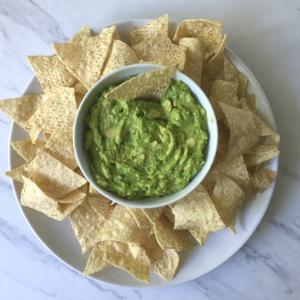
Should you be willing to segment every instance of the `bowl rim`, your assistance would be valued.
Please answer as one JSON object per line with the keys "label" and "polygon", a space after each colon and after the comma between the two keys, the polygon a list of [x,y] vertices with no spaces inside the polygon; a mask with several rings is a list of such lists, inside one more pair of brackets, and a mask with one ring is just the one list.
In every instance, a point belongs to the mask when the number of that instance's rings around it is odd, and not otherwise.
{"label": "bowl rim", "polygon": [[[116,203],[133,208],[157,208],[169,205],[189,195],[205,178],[212,166],[216,155],[218,142],[218,129],[217,120],[212,106],[210,101],[200,86],[185,74],[177,70],[173,78],[183,81],[191,90],[196,101],[203,107],[206,112],[207,122],[207,131],[209,135],[208,142],[206,146],[206,158],[203,166],[193,177],[190,181],[184,188],[177,192],[165,195],[159,197],[136,199],[131,200],[115,195],[100,187],[96,184],[92,176],[83,165],[83,161],[84,159],[77,149],[81,143],[81,148],[84,143],[79,136],[78,132],[80,127],[83,126],[81,121],[79,125],[79,119],[85,106],[89,103],[88,112],[95,100],[86,101],[91,97],[95,98],[92,93],[102,91],[107,86],[113,84],[113,82],[108,83],[107,85],[103,86],[103,82],[107,81],[108,79],[121,73],[126,73],[129,71],[136,71],[135,76],[153,70],[165,67],[161,65],[148,63],[150,64],[131,64],[110,72],[98,80],[88,91],[83,98],[76,112],[73,125],[73,147],[76,161],[83,175],[89,183],[98,193]],[[132,74],[127,74],[126,78]],[[118,82],[119,80],[114,81]]]}

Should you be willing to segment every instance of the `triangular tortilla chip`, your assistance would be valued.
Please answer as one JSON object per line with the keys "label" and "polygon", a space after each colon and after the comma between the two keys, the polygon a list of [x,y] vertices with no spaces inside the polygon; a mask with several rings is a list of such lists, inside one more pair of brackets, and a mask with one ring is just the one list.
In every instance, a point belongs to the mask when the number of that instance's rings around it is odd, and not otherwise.
{"label": "triangular tortilla chip", "polygon": [[231,63],[229,59],[225,56],[224,59],[224,78],[226,81],[230,81],[237,82],[238,84],[238,97],[241,98],[245,95],[247,88],[248,81],[235,66]]}
{"label": "triangular tortilla chip", "polygon": [[153,223],[155,223],[160,217],[164,211],[164,208],[162,207],[157,207],[159,208],[142,209],[144,214],[145,214],[145,215],[149,220],[150,221]]}
{"label": "triangular tortilla chip", "polygon": [[277,147],[277,145],[264,145],[258,144],[251,149],[250,152],[245,155],[245,159],[247,167],[251,167],[260,164],[273,158],[279,156],[280,152]]}
{"label": "triangular tortilla chip", "polygon": [[88,201],[86,200],[77,208],[73,212],[70,216],[70,221],[72,225],[75,235],[81,247],[83,254],[89,249],[93,247],[97,242],[99,238],[100,234],[100,230],[103,225],[105,220],[97,214]]}
{"label": "triangular tortilla chip", "polygon": [[182,46],[186,47],[186,61],[184,67],[183,72],[196,82],[199,85],[201,85],[202,72],[203,66],[203,61],[204,51],[202,43],[196,38],[190,37],[186,37],[188,38],[183,38],[179,39],[178,43],[181,47]]}
{"label": "triangular tortilla chip", "polygon": [[31,117],[25,124],[31,128],[29,134],[34,144],[37,139],[40,131],[45,131],[49,133],[52,133],[58,129],[72,128],[75,115],[76,111],[76,103],[74,89],[65,87],[61,87],[56,89],[53,93],[47,94],[47,97]]}
{"label": "triangular tortilla chip", "polygon": [[111,52],[109,58],[102,75],[104,75],[114,70],[118,69],[127,65],[134,64],[138,63],[139,61],[134,51],[125,43],[119,40],[114,40],[113,43]]}
{"label": "triangular tortilla chip", "polygon": [[240,109],[224,103],[219,103],[225,115],[230,132],[230,137],[227,156],[228,158],[236,156],[243,154],[252,148],[258,141],[259,136],[258,133],[254,118],[253,113],[249,111]]}
{"label": "triangular tortilla chip", "polygon": [[[73,87],[76,93],[77,95],[77,93],[83,95],[85,95],[87,93],[87,89],[86,88],[80,81],[76,81],[72,87]],[[77,106],[79,106],[78,104]]]}
{"label": "triangular tortilla chip", "polygon": [[257,127],[259,134],[261,137],[265,137],[268,138],[269,143],[272,144],[279,144],[280,140],[280,135],[268,125],[267,124],[267,123],[262,120],[262,118],[257,115],[255,117],[256,128]]}
{"label": "triangular tortilla chip", "polygon": [[32,67],[45,93],[50,92],[61,86],[67,87],[71,87],[75,83],[77,79],[69,72],[65,66],[58,57],[56,54],[52,56],[28,56],[28,60]]}
{"label": "triangular tortilla chip", "polygon": [[60,204],[59,200],[51,197],[47,194],[33,181],[30,178],[23,176],[23,181],[24,183],[21,194],[20,203],[24,206],[29,207],[43,213],[52,218],[56,220],[61,221],[67,216],[79,205],[84,201],[86,194],[80,191],[81,190],[76,190],[70,193],[62,199],[67,200],[71,203],[65,204]]}
{"label": "triangular tortilla chip", "polygon": [[164,208],[163,213],[167,218],[170,222],[174,224],[175,222],[175,217],[170,207],[168,206],[164,206],[166,207],[162,207]]}
{"label": "triangular tortilla chip", "polygon": [[201,185],[188,195],[188,196],[172,205],[171,206],[172,211],[175,217],[174,229],[187,229],[196,230],[200,228],[207,233],[216,231],[224,228],[225,226],[220,217],[213,203],[206,190]]}
{"label": "triangular tortilla chip", "polygon": [[166,66],[177,64],[179,70],[183,70],[185,65],[186,57],[186,47],[180,46],[173,44],[171,40],[167,37],[159,37],[157,38],[151,38],[144,41],[136,45],[132,48],[136,54],[139,59],[149,62],[154,62],[158,61],[162,64]]}
{"label": "triangular tortilla chip", "polygon": [[45,151],[71,169],[75,169],[77,165],[73,148],[73,141],[72,137],[73,133],[71,127],[70,129],[66,128],[67,129],[59,129],[52,133],[51,137],[49,139],[45,145],[44,150]]}
{"label": "triangular tortilla chip", "polygon": [[106,98],[111,99],[115,99],[130,100],[138,98],[142,98],[153,97],[159,98],[163,96],[167,89],[176,71],[176,66],[168,66],[170,67],[159,68],[159,69],[141,74],[126,81],[109,91],[105,96]]}
{"label": "triangular tortilla chip", "polygon": [[195,245],[191,235],[187,230],[174,230],[171,222],[163,215],[154,225],[154,233],[157,241],[159,245],[162,249],[173,249],[179,251],[183,251],[191,248]]}
{"label": "triangular tortilla chip", "polygon": [[91,275],[100,271],[109,265],[108,264],[104,259],[106,246],[106,242],[100,242],[95,245],[92,250],[89,256],[83,273],[87,276]]}
{"label": "triangular tortilla chip", "polygon": [[112,202],[101,195],[99,194],[95,195],[89,195],[87,198],[87,199],[94,210],[97,214],[105,220],[107,220],[109,219],[114,208],[114,205],[112,205]]}
{"label": "triangular tortilla chip", "polygon": [[251,182],[254,189],[260,192],[262,192],[266,189],[268,188],[268,187],[277,176],[277,172],[274,171],[269,169],[266,169],[262,167],[260,167],[251,177]]}
{"label": "triangular tortilla chip", "polygon": [[25,123],[27,127],[28,126],[27,121],[33,114],[37,109],[42,102],[44,98],[44,95],[29,95],[21,97],[6,99],[0,101],[0,111],[4,112],[5,114],[11,118],[22,127],[25,128]]}
{"label": "triangular tortilla chip", "polygon": [[70,42],[82,44],[85,44],[91,35],[91,31],[89,27],[87,26],[83,26],[80,30],[80,31],[75,34],[70,40]]}
{"label": "triangular tortilla chip", "polygon": [[97,36],[93,36],[88,39],[85,43],[69,42],[64,44],[54,44],[53,47],[59,57],[63,62],[71,73],[88,89],[98,80],[103,70],[103,67],[111,46],[113,38],[114,31],[117,30],[115,26],[103,29]]}
{"label": "triangular tortilla chip", "polygon": [[178,41],[181,37],[195,37],[199,39],[203,43],[205,50],[205,61],[210,56],[216,53],[220,47],[222,39],[222,23],[218,21],[213,21],[202,19],[188,19],[190,20],[185,20],[180,23],[177,27],[174,37],[174,41]]}
{"label": "triangular tortilla chip", "polygon": [[245,195],[242,189],[232,180],[228,176],[220,175],[217,180],[212,195],[212,199],[222,220],[226,226],[231,226],[233,223],[237,215],[239,210],[243,204],[245,199]]}
{"label": "triangular tortilla chip", "polygon": [[47,194],[57,198],[61,197],[74,190],[86,184],[86,179],[76,173],[72,170],[67,167],[58,160],[54,158],[49,154],[44,151],[39,151],[35,157],[25,168],[28,174],[29,178],[37,183]]}
{"label": "triangular tortilla chip", "polygon": [[130,34],[131,40],[131,45],[133,46],[142,42],[143,41],[153,38],[162,37],[168,37],[169,31],[169,19],[167,14],[153,20],[149,23],[142,27],[135,27],[131,30]]}
{"label": "triangular tortilla chip", "polygon": [[43,141],[39,140],[34,144],[29,139],[26,139],[22,140],[16,140],[11,142],[11,145],[14,150],[27,162],[31,161],[36,155],[38,150],[42,149],[43,148],[45,144]]}
{"label": "triangular tortilla chip", "polygon": [[21,182],[23,182],[23,175],[25,176],[27,175],[26,168],[27,164],[24,164],[11,170],[6,172],[5,175],[10,177],[14,180]]}
{"label": "triangular tortilla chip", "polygon": [[150,228],[152,225],[151,221],[149,220],[143,212],[143,210],[138,208],[127,208],[130,212],[132,215],[132,216],[136,222],[138,227],[141,228]]}

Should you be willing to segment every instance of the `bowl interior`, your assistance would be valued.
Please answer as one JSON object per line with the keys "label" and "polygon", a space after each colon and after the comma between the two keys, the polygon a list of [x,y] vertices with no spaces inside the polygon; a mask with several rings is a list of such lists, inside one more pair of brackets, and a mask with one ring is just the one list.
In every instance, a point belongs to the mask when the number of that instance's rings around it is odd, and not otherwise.
{"label": "bowl interior", "polygon": [[163,206],[170,204],[184,197],[197,187],[207,174],[214,160],[216,152],[218,139],[217,121],[211,105],[208,99],[204,93],[194,81],[181,72],[176,72],[175,79],[180,80],[187,84],[194,95],[196,100],[202,105],[206,112],[207,117],[208,133],[209,137],[205,155],[205,163],[199,172],[193,178],[185,188],[178,192],[155,198],[148,198],[137,200],[128,200],[117,196],[108,192],[97,185],[94,180],[89,167],[88,160],[88,155],[84,147],[84,139],[86,130],[85,121],[86,117],[89,112],[91,107],[99,97],[104,89],[108,86],[126,80],[128,77],[151,71],[161,67],[160,65],[150,64],[138,64],[124,67],[116,71],[110,73],[99,80],[90,90],[85,96],[80,105],[75,118],[73,135],[75,156],[81,171],[93,187],[93,188],[106,197],[113,201],[130,207],[145,208],[151,208]]}

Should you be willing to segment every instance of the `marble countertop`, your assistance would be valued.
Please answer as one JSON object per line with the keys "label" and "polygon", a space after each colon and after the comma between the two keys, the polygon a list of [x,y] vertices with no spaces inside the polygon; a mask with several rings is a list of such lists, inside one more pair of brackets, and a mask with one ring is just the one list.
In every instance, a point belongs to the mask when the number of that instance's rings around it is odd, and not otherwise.
{"label": "marble countertop", "polygon": [[253,71],[269,99],[282,138],[279,177],[273,198],[269,209],[258,229],[243,248],[227,262],[212,272],[192,282],[171,288],[159,289],[135,289],[115,288],[86,279],[68,268],[47,252],[30,230],[17,207],[8,178],[3,175],[8,168],[8,145],[10,122],[2,113],[0,117],[0,203],[0,299],[96,299],[153,299],[157,297],[164,299],[271,299],[300,299],[300,293],[300,112],[300,84],[299,80],[300,68],[300,4],[298,0],[278,1],[265,0],[243,1],[229,0],[225,1],[173,0],[155,1],[133,0],[88,1],[80,0],[53,1],[39,0],[0,0],[0,98],[14,97],[22,94],[33,75],[25,60],[27,55],[50,54],[49,44],[54,41],[62,41],[68,38],[84,24],[97,28],[102,23],[130,18],[153,17],[168,13],[172,20],[201,17],[223,19],[229,38],[229,45]]}

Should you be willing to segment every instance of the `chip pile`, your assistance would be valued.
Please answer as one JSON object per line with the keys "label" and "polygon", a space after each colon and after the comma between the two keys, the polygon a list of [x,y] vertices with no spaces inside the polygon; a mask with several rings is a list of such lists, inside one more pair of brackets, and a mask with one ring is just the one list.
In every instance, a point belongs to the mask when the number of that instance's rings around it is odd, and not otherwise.
{"label": "chip pile", "polygon": [[[111,266],[124,270],[140,281],[148,283],[151,271],[165,280],[171,280],[175,275],[180,259],[179,252],[192,248],[197,244],[204,245],[209,234],[228,227],[235,232],[235,226],[239,210],[259,192],[265,190],[276,177],[277,173],[265,167],[265,162],[279,155],[278,145],[281,137],[263,119],[256,111],[255,95],[247,93],[247,79],[230,61],[224,52],[226,36],[222,33],[222,22],[199,19],[185,20],[179,24],[174,35],[169,29],[168,15],[164,15],[144,26],[130,30],[131,47],[120,39],[116,26],[109,27],[94,36],[88,27],[84,27],[69,42],[53,45],[55,54],[51,56],[32,56],[28,59],[45,93],[37,95],[28,95],[19,98],[0,100],[0,109],[29,133],[29,139],[12,141],[12,147],[25,161],[23,165],[7,172],[8,176],[23,183],[20,201],[22,205],[32,208],[58,221],[69,218],[83,253],[91,251],[83,274],[89,275]],[[155,72],[141,75],[130,80],[110,91],[111,98],[117,95],[130,99],[143,93],[163,93],[174,73],[174,64],[199,84],[209,97],[217,116],[219,131],[219,144],[214,166],[202,184],[184,199],[168,207],[149,209],[128,208],[111,202],[93,190],[82,175],[76,163],[72,143],[72,125],[77,108],[86,92],[102,76],[123,66],[141,62],[152,62],[170,66]],[[135,81],[145,87],[144,91],[135,91]]]}

